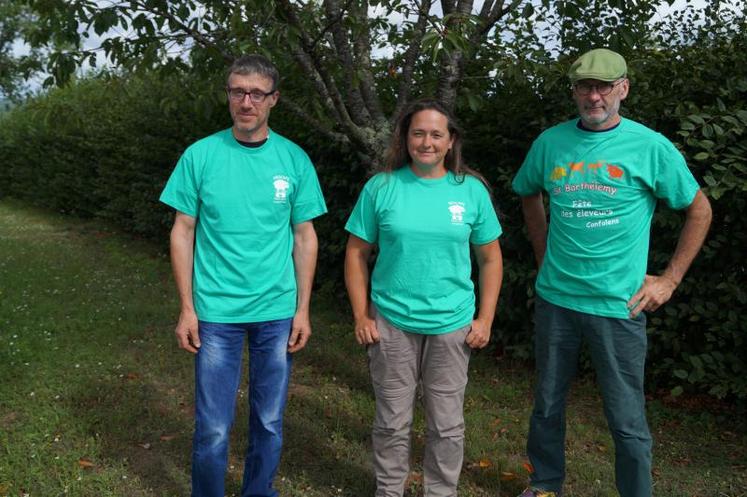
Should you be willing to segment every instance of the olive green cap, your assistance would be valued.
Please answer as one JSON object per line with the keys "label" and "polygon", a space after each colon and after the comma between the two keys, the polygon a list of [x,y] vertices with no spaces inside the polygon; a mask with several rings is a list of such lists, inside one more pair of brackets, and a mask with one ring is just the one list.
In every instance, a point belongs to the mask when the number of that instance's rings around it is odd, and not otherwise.
{"label": "olive green cap", "polygon": [[583,79],[592,79],[609,82],[615,81],[626,76],[627,72],[627,66],[625,60],[620,54],[608,49],[601,48],[589,51],[580,56],[571,66],[568,73],[570,80],[574,83]]}

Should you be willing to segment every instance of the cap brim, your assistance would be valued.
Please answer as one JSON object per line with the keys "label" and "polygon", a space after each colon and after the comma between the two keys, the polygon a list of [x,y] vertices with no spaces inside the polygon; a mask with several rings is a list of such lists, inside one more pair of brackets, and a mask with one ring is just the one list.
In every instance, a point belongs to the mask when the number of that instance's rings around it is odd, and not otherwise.
{"label": "cap brim", "polygon": [[626,74],[618,75],[620,76],[611,77],[607,75],[588,73],[586,74],[576,74],[570,75],[571,82],[576,82],[585,79],[592,79],[607,82],[613,82],[626,77]]}

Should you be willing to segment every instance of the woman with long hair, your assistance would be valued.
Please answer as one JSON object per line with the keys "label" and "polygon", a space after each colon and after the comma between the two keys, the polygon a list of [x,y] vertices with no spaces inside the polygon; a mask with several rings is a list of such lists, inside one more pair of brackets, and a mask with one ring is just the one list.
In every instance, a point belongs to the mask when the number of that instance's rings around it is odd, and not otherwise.
{"label": "woman with long hair", "polygon": [[[463,456],[464,434],[463,405],[470,351],[488,344],[502,279],[502,260],[498,237],[502,233],[485,180],[462,162],[462,133],[450,112],[436,100],[420,100],[410,104],[399,116],[382,171],[367,182],[345,227],[350,234],[346,251],[345,278],[355,320],[355,336],[358,343],[367,347],[371,376],[376,398],[376,411],[372,433],[377,497],[402,497],[409,469],[410,435],[417,385],[421,384],[427,426],[424,468],[425,497],[455,497]],[[479,270],[479,311],[475,317],[475,295],[471,275],[470,245],[474,251]],[[368,260],[375,247],[379,248],[376,262],[369,279]]]}

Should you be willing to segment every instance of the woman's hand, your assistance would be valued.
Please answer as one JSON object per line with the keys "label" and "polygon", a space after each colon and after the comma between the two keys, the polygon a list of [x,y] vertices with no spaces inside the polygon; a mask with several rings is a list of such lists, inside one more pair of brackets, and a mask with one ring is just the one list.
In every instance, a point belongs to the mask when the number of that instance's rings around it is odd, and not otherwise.
{"label": "woman's hand", "polygon": [[369,345],[378,342],[380,337],[377,328],[375,320],[367,316],[355,320],[355,333],[356,341],[361,345]]}
{"label": "woman's hand", "polygon": [[486,323],[479,319],[473,320],[471,329],[467,336],[465,341],[470,348],[477,349],[484,348],[489,342],[491,331],[490,323]]}

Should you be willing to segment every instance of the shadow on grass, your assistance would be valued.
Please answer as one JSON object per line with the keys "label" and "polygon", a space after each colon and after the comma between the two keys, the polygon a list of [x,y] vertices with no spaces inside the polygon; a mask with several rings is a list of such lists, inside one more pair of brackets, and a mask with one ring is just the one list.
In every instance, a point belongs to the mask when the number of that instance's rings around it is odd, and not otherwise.
{"label": "shadow on grass", "polygon": [[141,495],[184,496],[189,495],[189,458],[191,447],[191,416],[186,413],[187,409],[165,393],[161,385],[137,377],[133,373],[108,378],[96,378],[87,383],[80,382],[77,390],[69,393],[69,407],[80,420],[80,426],[85,426],[88,435],[96,440],[105,459],[99,464],[123,464],[127,467],[130,478],[138,478],[146,492]]}
{"label": "shadow on grass", "polygon": [[372,394],[369,372],[365,348],[356,343],[353,332],[352,317],[348,316],[344,307],[340,304],[337,312],[329,309],[319,315],[314,321],[314,334],[306,348],[300,354],[298,358],[299,364],[311,366],[322,375],[335,378],[342,384],[367,395]]}

